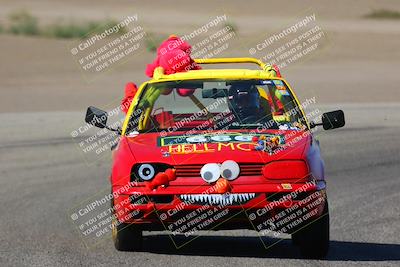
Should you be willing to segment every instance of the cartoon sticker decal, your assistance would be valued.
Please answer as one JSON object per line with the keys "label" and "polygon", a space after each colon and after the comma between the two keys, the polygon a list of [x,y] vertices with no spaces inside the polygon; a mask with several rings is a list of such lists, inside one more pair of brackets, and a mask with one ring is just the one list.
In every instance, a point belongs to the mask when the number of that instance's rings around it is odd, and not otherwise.
{"label": "cartoon sticker decal", "polygon": [[268,152],[269,154],[273,154],[274,150],[275,151],[278,147],[279,149],[280,141],[278,136],[270,136],[268,137],[264,135],[259,136],[261,137],[254,136],[253,139],[253,143],[254,141],[257,145],[255,146],[255,150],[260,151]]}

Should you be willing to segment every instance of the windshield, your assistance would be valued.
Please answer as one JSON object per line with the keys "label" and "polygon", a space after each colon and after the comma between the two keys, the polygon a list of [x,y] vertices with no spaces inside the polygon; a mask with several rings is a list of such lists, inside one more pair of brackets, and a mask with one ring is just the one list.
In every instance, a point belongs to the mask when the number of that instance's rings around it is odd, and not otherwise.
{"label": "windshield", "polygon": [[306,124],[302,114],[294,98],[284,82],[277,79],[269,80],[199,80],[164,82],[148,84],[141,95],[129,123],[128,132],[135,130],[140,132],[183,131],[193,130],[197,131],[227,129],[254,129],[258,128],[269,129],[304,129]]}

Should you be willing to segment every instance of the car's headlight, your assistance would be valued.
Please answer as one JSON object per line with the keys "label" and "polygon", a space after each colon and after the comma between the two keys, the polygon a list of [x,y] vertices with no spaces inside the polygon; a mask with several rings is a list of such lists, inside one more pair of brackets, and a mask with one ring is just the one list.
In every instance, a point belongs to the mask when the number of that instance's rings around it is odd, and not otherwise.
{"label": "car's headlight", "polygon": [[220,171],[220,167],[218,164],[214,163],[208,163],[203,166],[200,171],[201,176],[206,182],[211,183],[217,181],[220,176],[221,172]]}
{"label": "car's headlight", "polygon": [[139,178],[145,181],[151,180],[155,175],[155,168],[150,164],[141,164],[138,169],[137,172]]}
{"label": "car's headlight", "polygon": [[232,160],[228,160],[224,162],[223,162],[220,169],[221,175],[224,178],[228,180],[232,180],[236,179],[239,176],[240,170],[239,164]]}
{"label": "car's headlight", "polygon": [[275,179],[279,180],[294,179],[300,180],[301,179],[305,179],[309,177],[309,170],[307,165],[304,161],[300,160],[282,160],[278,161],[275,161],[268,163],[262,168],[262,172],[263,176],[267,179]]}

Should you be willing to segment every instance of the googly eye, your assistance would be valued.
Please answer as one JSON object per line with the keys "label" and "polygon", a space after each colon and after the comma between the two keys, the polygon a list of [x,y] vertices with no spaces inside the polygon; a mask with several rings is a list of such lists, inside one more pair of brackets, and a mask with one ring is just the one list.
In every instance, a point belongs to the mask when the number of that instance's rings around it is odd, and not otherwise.
{"label": "googly eye", "polygon": [[153,166],[149,164],[142,164],[138,169],[138,174],[141,179],[146,181],[150,180],[154,177],[155,173],[155,170]]}
{"label": "googly eye", "polygon": [[221,171],[221,176],[226,179],[228,180],[232,180],[236,179],[239,176],[240,170],[239,164],[232,160],[228,160],[224,162],[223,162],[220,169]]}
{"label": "googly eye", "polygon": [[206,182],[211,183],[217,181],[221,174],[220,167],[218,164],[214,163],[208,163],[203,166],[200,171],[201,176]]}

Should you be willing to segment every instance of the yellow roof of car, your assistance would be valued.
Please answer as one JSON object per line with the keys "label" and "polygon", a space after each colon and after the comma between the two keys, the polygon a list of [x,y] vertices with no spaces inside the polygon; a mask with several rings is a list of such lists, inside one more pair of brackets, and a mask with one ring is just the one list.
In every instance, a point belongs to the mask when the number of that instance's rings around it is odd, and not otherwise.
{"label": "yellow roof of car", "polygon": [[159,81],[176,80],[199,79],[211,79],[215,78],[228,79],[250,79],[254,78],[255,79],[259,78],[264,79],[275,78],[275,76],[268,72],[261,70],[237,69],[207,69],[203,70],[193,70],[185,72],[181,72],[173,74],[166,75],[160,74],[162,75],[155,75],[152,81]]}
{"label": "yellow roof of car", "polygon": [[150,82],[168,81],[177,80],[204,79],[259,79],[263,79],[276,78],[276,74],[274,70],[271,66],[266,64],[259,60],[254,58],[213,58],[209,59],[195,59],[195,62],[199,64],[224,64],[247,63],[251,63],[259,65],[260,70],[243,69],[212,69],[192,70],[185,72],[181,72],[173,74],[165,75],[162,68],[157,68],[154,73],[153,80],[149,81]]}

